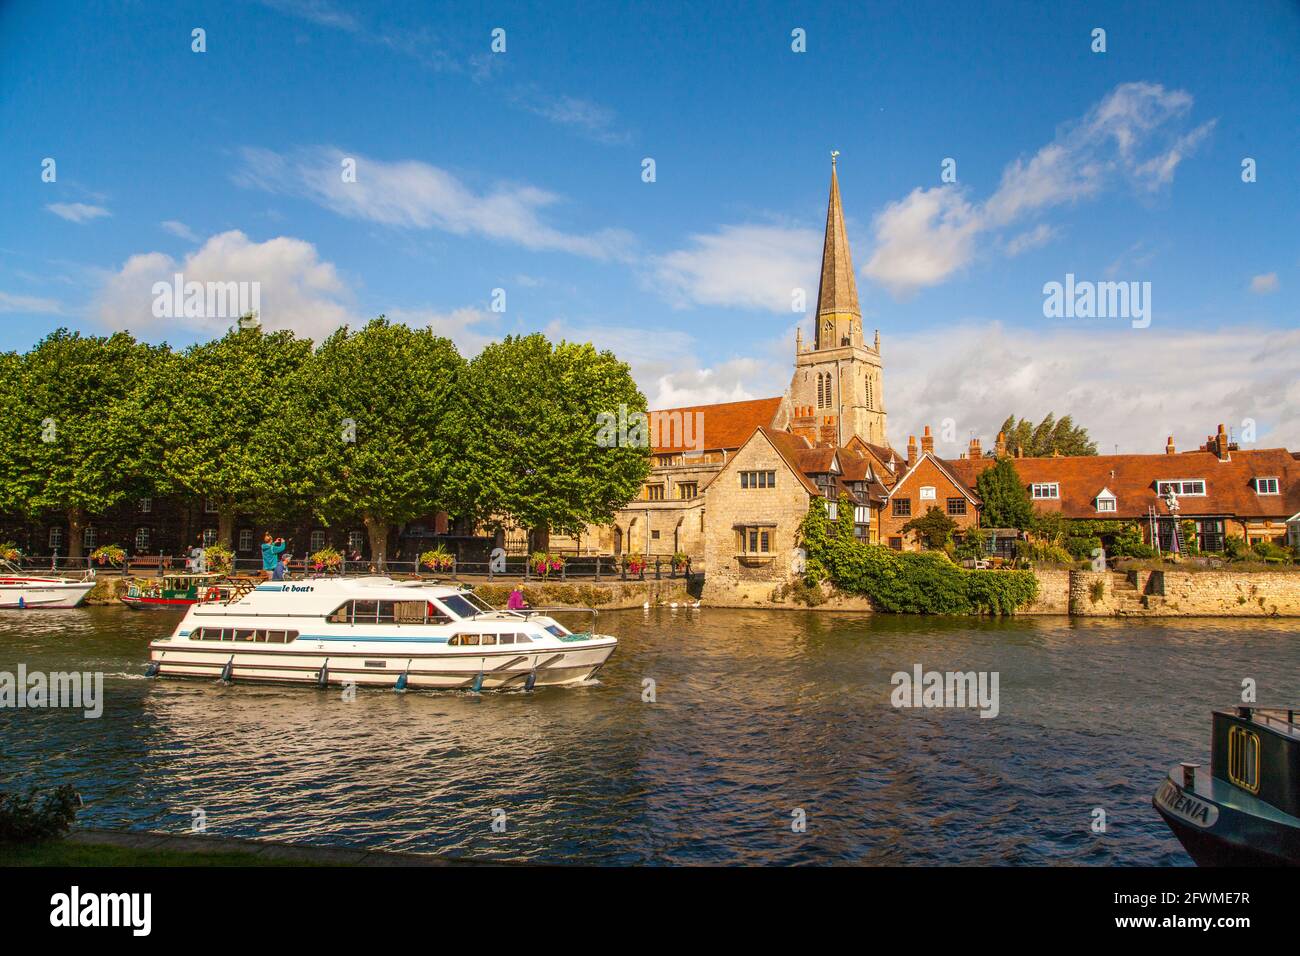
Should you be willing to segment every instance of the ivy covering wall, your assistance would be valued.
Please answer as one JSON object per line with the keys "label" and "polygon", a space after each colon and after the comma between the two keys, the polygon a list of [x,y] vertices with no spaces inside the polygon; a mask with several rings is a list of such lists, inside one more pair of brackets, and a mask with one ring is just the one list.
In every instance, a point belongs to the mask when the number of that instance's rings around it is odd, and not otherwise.
{"label": "ivy covering wall", "polygon": [[806,575],[812,585],[828,580],[841,590],[866,596],[877,610],[896,613],[941,614],[1010,614],[1037,598],[1037,580],[1032,571],[970,570],[957,566],[942,551],[900,552],[857,540],[853,535],[851,502],[842,501],[837,511],[840,520],[831,522],[822,499],[815,498],[801,526],[801,537],[808,556]]}

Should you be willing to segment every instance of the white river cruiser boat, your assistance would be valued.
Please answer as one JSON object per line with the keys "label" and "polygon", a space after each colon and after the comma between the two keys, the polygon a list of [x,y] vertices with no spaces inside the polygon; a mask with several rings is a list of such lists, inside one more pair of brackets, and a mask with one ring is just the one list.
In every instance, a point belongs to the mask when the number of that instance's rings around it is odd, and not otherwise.
{"label": "white river cruiser boat", "polygon": [[495,610],[468,590],[447,585],[369,577],[354,579],[316,579],[252,584],[226,599],[202,600],[191,606],[171,636],[151,643],[148,676],[221,678],[228,681],[295,682],[321,686],[347,684],[405,689],[508,689],[580,683],[592,677],[613,653],[618,639],[593,632],[573,633],[545,612],[551,609]]}
{"label": "white river cruiser boat", "polygon": [[33,574],[23,571],[8,561],[0,560],[0,608],[73,608],[82,603],[95,584],[94,571],[90,570],[78,577]]}

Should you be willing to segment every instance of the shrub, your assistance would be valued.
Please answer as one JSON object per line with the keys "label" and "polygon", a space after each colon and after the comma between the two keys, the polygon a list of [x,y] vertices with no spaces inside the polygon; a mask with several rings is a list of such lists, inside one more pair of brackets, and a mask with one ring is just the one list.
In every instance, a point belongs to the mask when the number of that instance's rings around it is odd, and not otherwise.
{"label": "shrub", "polygon": [[204,555],[207,568],[211,571],[219,573],[229,573],[233,567],[234,555],[230,549],[219,543],[204,549]]}
{"label": "shrub", "polygon": [[0,559],[12,562],[16,562],[20,560],[22,556],[22,552],[13,541],[0,543]]}
{"label": "shrub", "polygon": [[1246,545],[1242,536],[1230,535],[1225,538],[1223,551],[1225,556],[1231,560],[1239,560],[1245,557],[1247,553]]}
{"label": "shrub", "polygon": [[1105,596],[1105,581],[1100,579],[1092,582],[1090,586],[1090,598],[1093,604],[1101,602]]}
{"label": "shrub", "polygon": [[59,838],[67,833],[82,803],[80,796],[73,786],[66,784],[52,789],[40,790],[34,787],[22,794],[16,793],[0,792],[0,843],[30,843]]}
{"label": "shrub", "polygon": [[811,530],[814,536],[800,535],[809,553],[809,565],[824,570],[835,586],[845,591],[864,595],[880,610],[898,613],[949,614],[978,613],[1008,614],[1037,598],[1037,581],[1031,571],[971,571],[958,567],[942,552],[903,553],[839,536],[823,536],[816,545],[818,528],[824,528],[825,510],[816,499],[801,527]]}
{"label": "shrub", "polygon": [[1090,560],[1095,550],[1102,548],[1102,543],[1100,538],[1094,535],[1087,536],[1070,536],[1065,539],[1064,548],[1072,560]]}
{"label": "shrub", "polygon": [[675,570],[681,570],[685,568],[690,560],[688,555],[683,552],[674,552],[671,558],[671,564]]}
{"label": "shrub", "polygon": [[1252,549],[1255,555],[1260,559],[1269,563],[1283,563],[1290,560],[1291,554],[1289,550],[1273,542],[1265,540],[1260,540],[1255,543]]}
{"label": "shrub", "polygon": [[931,506],[924,515],[910,520],[901,529],[902,535],[912,531],[917,532],[926,548],[938,550],[943,549],[951,540],[952,533],[957,526],[955,521],[936,506]]}

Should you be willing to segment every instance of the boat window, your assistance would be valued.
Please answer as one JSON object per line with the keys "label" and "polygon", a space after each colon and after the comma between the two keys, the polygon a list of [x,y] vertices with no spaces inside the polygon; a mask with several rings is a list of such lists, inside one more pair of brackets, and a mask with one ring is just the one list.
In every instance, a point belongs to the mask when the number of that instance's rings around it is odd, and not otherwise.
{"label": "boat window", "polygon": [[462,619],[474,617],[480,610],[460,595],[450,595],[439,598],[440,603],[455,616]]}
{"label": "boat window", "polygon": [[523,633],[517,633],[515,636],[516,643],[528,643],[532,642],[532,638],[527,635]]}
{"label": "boat window", "polygon": [[445,624],[450,623],[451,618],[436,605],[430,601],[426,603],[426,622],[432,624]]}
{"label": "boat window", "polygon": [[497,645],[497,634],[483,634],[481,643],[484,645]]}
{"label": "boat window", "polygon": [[467,601],[481,612],[490,612],[494,609],[475,594],[467,592],[461,596]]}
{"label": "boat window", "polygon": [[328,614],[327,620],[332,623],[348,623],[349,616],[351,608],[351,602],[346,602],[329,615]]}
{"label": "boat window", "polygon": [[299,632],[294,630],[239,629],[227,628],[200,627],[190,632],[189,639],[199,641],[249,641],[259,643],[290,643],[297,639]]}
{"label": "boat window", "polygon": [[460,634],[458,642],[460,646],[475,646],[479,645],[479,634]]}
{"label": "boat window", "polygon": [[359,600],[352,602],[351,623],[378,623],[380,602]]}
{"label": "boat window", "polygon": [[513,644],[515,641],[515,635],[512,633],[508,633],[499,635],[499,644]]}
{"label": "boat window", "polygon": [[1241,727],[1234,726],[1229,729],[1228,742],[1228,777],[1231,782],[1253,793],[1258,793],[1260,788],[1259,769],[1259,754],[1260,740],[1258,735]]}

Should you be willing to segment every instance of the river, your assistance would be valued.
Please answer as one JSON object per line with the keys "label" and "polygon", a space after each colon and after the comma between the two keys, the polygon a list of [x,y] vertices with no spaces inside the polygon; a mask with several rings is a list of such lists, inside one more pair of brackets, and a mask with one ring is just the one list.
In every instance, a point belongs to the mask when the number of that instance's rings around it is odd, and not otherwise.
{"label": "river", "polygon": [[[1172,619],[1167,622],[1023,617],[1001,621],[779,611],[657,609],[602,613],[599,629],[620,636],[621,646],[596,681],[581,687],[495,694],[359,691],[350,702],[340,690],[143,678],[148,641],[174,628],[175,614],[86,607],[70,611],[0,612],[0,671],[95,671],[104,673],[104,711],[97,720],[70,709],[0,710],[0,788],[71,782],[84,794],[81,825],[186,832],[200,810],[209,833],[497,859],[612,864],[985,864],[1190,865],[1149,804],[1166,769],[1185,758],[1208,762],[1210,709],[1239,701],[1243,679],[1254,679],[1260,703],[1293,703],[1300,678],[1296,622]],[[999,714],[986,720],[974,709],[893,708],[891,675],[920,665],[926,670],[998,672]],[[1093,832],[1098,808],[1105,813],[1105,832]]]}

